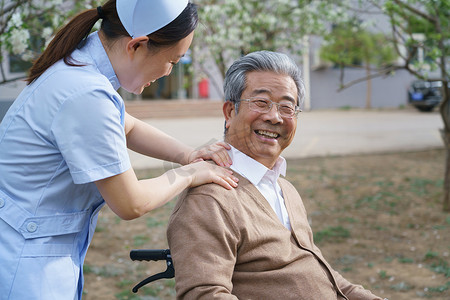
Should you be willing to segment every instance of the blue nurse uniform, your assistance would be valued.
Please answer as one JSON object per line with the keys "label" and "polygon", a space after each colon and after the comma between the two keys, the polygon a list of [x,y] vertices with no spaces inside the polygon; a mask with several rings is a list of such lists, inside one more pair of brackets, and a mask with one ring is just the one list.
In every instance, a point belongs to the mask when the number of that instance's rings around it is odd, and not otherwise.
{"label": "blue nurse uniform", "polygon": [[87,38],[86,43],[72,53],[72,61],[83,66],[79,67],[68,66],[62,61],[57,62],[31,84],[26,87],[10,108],[0,126],[0,299],[81,299],[83,284],[82,265],[96,225],[98,213],[104,202],[94,182],[98,180],[122,173],[130,168],[124,129],[124,102],[118,93],[119,83],[97,33],[93,33]]}

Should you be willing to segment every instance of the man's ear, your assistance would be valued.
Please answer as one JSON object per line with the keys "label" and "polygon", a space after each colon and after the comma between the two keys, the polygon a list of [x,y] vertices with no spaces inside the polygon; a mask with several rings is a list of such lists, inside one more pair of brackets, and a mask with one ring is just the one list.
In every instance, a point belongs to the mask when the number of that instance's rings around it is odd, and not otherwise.
{"label": "man's ear", "polygon": [[148,38],[147,36],[142,36],[140,37],[134,38],[128,41],[128,42],[126,46],[126,51],[127,53],[130,57],[134,57],[135,54],[138,49],[147,43],[149,39]]}
{"label": "man's ear", "polygon": [[235,106],[233,102],[229,101],[225,101],[223,105],[223,112],[225,119],[225,128],[229,128],[231,120],[235,115]]}

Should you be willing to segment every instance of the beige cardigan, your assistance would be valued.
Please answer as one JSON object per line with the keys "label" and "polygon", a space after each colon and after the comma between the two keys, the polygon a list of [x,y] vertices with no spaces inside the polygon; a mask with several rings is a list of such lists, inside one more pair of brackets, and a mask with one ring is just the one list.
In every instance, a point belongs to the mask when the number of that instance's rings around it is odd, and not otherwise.
{"label": "beige cardigan", "polygon": [[283,226],[267,201],[249,181],[235,173],[240,180],[238,188],[229,191],[216,184],[210,184],[191,189],[181,195],[170,219],[167,234],[175,269],[177,299],[284,299],[330,300],[335,299],[381,299],[358,285],[353,285],[330,267],[313,241],[313,234],[307,220],[307,214],[299,194],[289,182],[283,179],[278,180],[283,193],[292,228],[291,232]]}

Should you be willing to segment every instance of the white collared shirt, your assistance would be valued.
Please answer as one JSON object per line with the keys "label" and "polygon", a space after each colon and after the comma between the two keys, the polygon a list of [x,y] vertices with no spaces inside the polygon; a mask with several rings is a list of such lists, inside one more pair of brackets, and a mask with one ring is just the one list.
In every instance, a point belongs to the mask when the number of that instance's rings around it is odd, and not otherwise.
{"label": "white collared shirt", "polygon": [[233,162],[230,168],[250,181],[259,191],[263,195],[277,215],[281,222],[287,229],[291,230],[289,219],[281,189],[277,181],[280,175],[286,176],[286,161],[283,157],[279,157],[273,169],[269,169],[262,164],[233,147],[232,145],[231,148],[228,152]]}

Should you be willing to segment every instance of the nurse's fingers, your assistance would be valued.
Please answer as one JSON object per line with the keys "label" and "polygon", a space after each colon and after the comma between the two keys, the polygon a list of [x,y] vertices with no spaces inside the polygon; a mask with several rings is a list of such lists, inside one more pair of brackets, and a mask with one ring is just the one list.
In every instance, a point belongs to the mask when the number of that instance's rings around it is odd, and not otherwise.
{"label": "nurse's fingers", "polygon": [[220,185],[227,189],[231,189],[237,186],[238,178],[232,175],[233,173],[231,170],[223,168],[207,162],[203,161],[191,164],[181,167],[191,175],[191,182],[190,187],[193,187],[208,183],[215,183]]}
{"label": "nurse's fingers", "polygon": [[190,164],[192,162],[199,161],[199,159],[208,160],[213,160],[217,165],[227,167],[231,166],[232,162],[231,158],[228,154],[227,150],[230,150],[231,148],[227,143],[220,141],[196,150],[191,153],[189,160]]}

